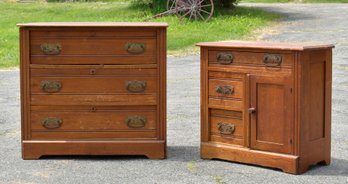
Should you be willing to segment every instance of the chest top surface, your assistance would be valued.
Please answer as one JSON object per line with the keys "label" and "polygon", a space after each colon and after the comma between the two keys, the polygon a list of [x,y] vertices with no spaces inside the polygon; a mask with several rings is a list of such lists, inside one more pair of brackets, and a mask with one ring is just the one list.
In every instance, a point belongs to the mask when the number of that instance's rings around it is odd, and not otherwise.
{"label": "chest top surface", "polygon": [[334,48],[334,45],[330,44],[316,43],[286,43],[262,42],[242,41],[236,41],[232,40],[232,41],[209,42],[202,42],[197,44],[197,46],[206,47],[211,47],[228,48],[249,49],[260,49],[279,50],[297,51],[312,50],[321,49]]}
{"label": "chest top surface", "polygon": [[37,22],[33,23],[29,23],[17,24],[17,26],[26,28],[33,27],[80,27],[116,27],[114,28],[121,27],[167,27],[168,25],[167,23],[155,22]]}

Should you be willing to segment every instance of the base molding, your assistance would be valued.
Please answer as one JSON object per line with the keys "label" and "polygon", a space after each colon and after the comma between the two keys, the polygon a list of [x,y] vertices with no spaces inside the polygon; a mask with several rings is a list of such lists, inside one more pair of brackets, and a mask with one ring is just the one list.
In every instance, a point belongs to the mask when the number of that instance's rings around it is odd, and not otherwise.
{"label": "base molding", "polygon": [[164,140],[156,141],[106,141],[103,140],[99,141],[88,141],[62,140],[58,141],[44,140],[22,140],[22,158],[25,160],[33,160],[38,159],[42,156],[47,155],[47,156],[66,155],[144,155],[151,159],[166,159],[166,143]]}
{"label": "base molding", "polygon": [[238,162],[242,163],[253,164],[268,167],[277,168],[287,173],[295,174],[299,174],[299,169],[298,162],[299,158],[298,156],[282,154],[253,150],[247,148],[232,146],[227,145],[208,142],[203,142],[200,149],[201,151],[201,159],[220,159]]}

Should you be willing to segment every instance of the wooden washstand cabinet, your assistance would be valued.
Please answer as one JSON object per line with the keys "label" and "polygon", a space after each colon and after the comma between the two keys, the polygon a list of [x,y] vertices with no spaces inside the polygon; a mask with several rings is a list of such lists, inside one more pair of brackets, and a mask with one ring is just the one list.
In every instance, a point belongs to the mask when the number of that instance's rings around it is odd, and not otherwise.
{"label": "wooden washstand cabinet", "polygon": [[163,23],[30,23],[26,24],[17,24],[20,28],[20,69],[21,91],[22,143],[22,159],[38,159],[44,155],[143,155],[155,159],[162,159],[166,157],[166,30],[167,24]]}
{"label": "wooden washstand cabinet", "polygon": [[288,173],[297,174],[306,172],[310,165],[319,164],[330,165],[331,98],[332,78],[332,51],[333,45],[313,44],[292,44],[231,41],[229,42],[213,42],[199,43],[201,50],[201,158],[208,159],[215,158],[269,167],[278,168]]}

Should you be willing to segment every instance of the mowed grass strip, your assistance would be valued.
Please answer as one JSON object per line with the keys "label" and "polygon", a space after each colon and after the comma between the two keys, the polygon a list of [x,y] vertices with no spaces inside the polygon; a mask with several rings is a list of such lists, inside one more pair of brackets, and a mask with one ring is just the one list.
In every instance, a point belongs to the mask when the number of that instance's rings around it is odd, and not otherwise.
{"label": "mowed grass strip", "polygon": [[[133,7],[128,3],[122,2],[101,2],[79,3],[28,3],[0,2],[0,68],[18,67],[19,61],[19,32],[16,23],[39,22],[58,22],[62,21],[67,22],[139,22],[152,15],[151,11],[145,7],[141,9]],[[265,27],[275,20],[279,19],[279,15],[272,14],[264,11],[251,8],[239,7],[233,10],[224,10],[216,11],[215,17],[208,22],[194,21],[181,21],[175,16],[164,17],[152,20],[158,22],[169,22],[168,35],[168,51],[170,55],[177,55],[198,53],[198,49],[194,46],[196,42],[238,39],[243,39],[251,35],[253,31]]]}

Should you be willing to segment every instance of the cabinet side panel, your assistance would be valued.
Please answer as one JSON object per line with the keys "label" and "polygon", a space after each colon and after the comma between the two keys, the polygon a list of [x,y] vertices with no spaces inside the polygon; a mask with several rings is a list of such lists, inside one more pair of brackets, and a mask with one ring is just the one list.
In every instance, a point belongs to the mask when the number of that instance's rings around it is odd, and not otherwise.
{"label": "cabinet side panel", "polygon": [[316,140],[324,137],[324,118],[325,114],[324,111],[325,81],[325,61],[318,60],[316,60],[321,58],[313,58],[313,60],[311,56],[311,59],[309,69],[309,84],[310,88],[309,93],[309,112],[310,120],[308,123],[309,129],[310,131],[308,137],[309,135],[309,141],[314,141]]}
{"label": "cabinet side panel", "polygon": [[[201,102],[200,106],[201,110],[201,142],[205,142],[209,141],[209,132],[208,121],[209,123],[208,110],[208,71],[207,67],[208,63],[208,48],[204,47],[200,47],[201,55],[201,70],[200,77],[201,83],[200,87],[201,97]],[[203,156],[204,158],[204,155],[200,155]]]}
{"label": "cabinet side panel", "polygon": [[24,28],[20,28],[20,74],[21,106],[21,120],[22,136],[22,140],[26,140],[30,138],[29,113],[30,104],[29,101],[30,97],[29,93],[30,89],[29,90],[30,85],[29,78],[30,78],[29,71],[29,32],[28,30]]}
{"label": "cabinet side panel", "polygon": [[[301,136],[300,151],[300,172],[303,172],[307,170],[309,166],[321,162],[330,163],[330,158],[326,156],[330,149],[327,145],[330,140],[327,129],[330,129],[330,122],[328,122],[331,117],[330,113],[327,113],[328,109],[331,110],[331,81],[331,77],[327,77],[331,74],[331,56],[326,55],[332,53],[325,50],[315,50],[311,51],[306,51],[301,54],[301,68],[300,91],[301,96],[299,101],[300,107],[299,111],[300,117]],[[328,87],[328,82],[330,83],[330,87]],[[330,103],[327,102],[329,99]]]}
{"label": "cabinet side panel", "polygon": [[160,140],[166,140],[166,112],[167,114],[166,107],[166,80],[167,76],[166,69],[167,65],[165,64],[167,63],[166,58],[166,28],[160,28],[162,29],[158,29],[158,42],[157,46],[158,56],[158,61],[157,61],[159,69],[158,74],[159,86],[158,105],[159,127],[159,136]]}

